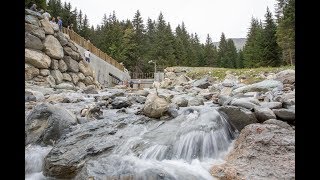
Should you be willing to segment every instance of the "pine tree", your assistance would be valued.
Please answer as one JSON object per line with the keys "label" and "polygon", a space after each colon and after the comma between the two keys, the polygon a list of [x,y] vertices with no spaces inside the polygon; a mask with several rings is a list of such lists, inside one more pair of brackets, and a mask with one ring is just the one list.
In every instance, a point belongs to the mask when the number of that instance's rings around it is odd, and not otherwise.
{"label": "pine tree", "polygon": [[240,49],[238,53],[237,64],[237,68],[244,68],[244,64],[243,61],[244,63],[244,58],[243,51]]}
{"label": "pine tree", "polygon": [[227,50],[225,59],[226,63],[226,67],[229,68],[237,68],[237,64],[236,62],[238,58],[238,56],[236,48],[232,39],[228,39],[227,44]]}
{"label": "pine tree", "polygon": [[227,54],[227,47],[228,49],[227,44],[226,38],[224,34],[225,33],[222,33],[220,39],[219,43],[218,58],[218,62],[217,60],[218,67],[227,67],[227,65],[228,63],[226,58]]}
{"label": "pine tree", "polygon": [[213,67],[217,67],[217,50],[213,43],[212,44],[212,40],[209,34],[207,34],[206,42],[204,48],[204,57],[205,65]]}
{"label": "pine tree", "polygon": [[276,34],[277,38],[277,41],[282,50],[282,56],[285,63],[288,64],[294,65],[295,63],[295,0],[289,0],[286,4],[282,6],[283,8],[283,15],[279,17],[278,22],[279,20],[279,25],[278,25]]}
{"label": "pine tree", "polygon": [[263,48],[262,57],[263,57],[261,65],[264,66],[279,66],[281,65],[280,52],[280,48],[277,43],[276,38],[276,28],[277,28],[272,17],[272,13],[269,10],[269,8],[267,8],[267,11],[265,15],[265,20],[263,32],[262,36],[263,40]]}
{"label": "pine tree", "polygon": [[246,43],[243,50],[244,58],[244,62],[243,62],[245,67],[250,67],[248,68],[255,67],[259,67],[263,64],[261,64],[263,57],[263,49],[262,42],[263,44],[262,32],[263,30],[261,22],[258,21],[258,19],[252,18],[251,22],[251,26],[247,35],[247,38]]}

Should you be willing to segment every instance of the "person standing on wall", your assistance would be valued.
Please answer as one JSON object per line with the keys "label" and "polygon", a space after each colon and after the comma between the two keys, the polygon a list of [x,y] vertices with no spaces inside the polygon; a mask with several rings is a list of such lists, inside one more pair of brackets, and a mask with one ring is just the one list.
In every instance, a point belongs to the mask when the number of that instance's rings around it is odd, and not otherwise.
{"label": "person standing on wall", "polygon": [[85,59],[89,64],[90,62],[90,52],[88,48],[84,53]]}
{"label": "person standing on wall", "polygon": [[37,9],[37,5],[36,4],[32,4],[32,7],[31,5],[30,10],[35,11],[37,12],[38,10]]}
{"label": "person standing on wall", "polygon": [[59,30],[62,31],[62,21],[60,17],[59,16],[57,17],[58,21]]}

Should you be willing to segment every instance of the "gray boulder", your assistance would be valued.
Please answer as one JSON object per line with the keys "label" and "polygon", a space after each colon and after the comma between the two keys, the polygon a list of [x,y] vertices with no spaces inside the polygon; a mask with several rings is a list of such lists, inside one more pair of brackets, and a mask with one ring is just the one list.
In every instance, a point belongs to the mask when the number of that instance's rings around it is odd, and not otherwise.
{"label": "gray boulder", "polygon": [[125,97],[115,97],[112,101],[111,106],[112,104],[112,109],[117,109],[126,108],[132,105],[132,103]]}
{"label": "gray boulder", "polygon": [[41,77],[42,76],[46,76],[50,75],[50,70],[46,69],[41,69],[40,72]]}
{"label": "gray boulder", "polygon": [[73,51],[78,52],[78,48],[71,42],[68,42],[68,45]]}
{"label": "gray boulder", "polygon": [[286,129],[293,130],[293,128],[287,123],[283,121],[274,119],[270,119],[265,121],[264,120],[263,124],[274,124],[278,126]]}
{"label": "gray boulder", "polygon": [[283,84],[279,81],[273,80],[265,80],[263,81],[249,85],[246,85],[238,88],[234,90],[233,91],[234,94],[250,92],[266,92],[274,89],[275,88],[281,89],[283,88]]}
{"label": "gray boulder", "polygon": [[210,172],[215,178],[222,179],[295,179],[295,131],[293,130],[286,129],[274,124],[250,124],[244,128],[241,132],[234,145],[234,147],[225,159],[225,163],[213,166]]}
{"label": "gray boulder", "polygon": [[218,111],[225,113],[227,115],[229,122],[234,125],[236,129],[240,131],[246,126],[250,124],[257,123],[258,121],[255,116],[251,111],[246,109],[233,106],[223,106],[218,108]]}
{"label": "gray boulder", "polygon": [[55,86],[56,89],[60,89],[73,90],[75,90],[75,86],[73,84],[69,83],[61,83]]}
{"label": "gray boulder", "polygon": [[199,80],[196,80],[193,84],[194,87],[197,87],[203,89],[209,88],[207,87],[210,86],[210,82],[209,82],[207,77],[203,78]]}
{"label": "gray boulder", "polygon": [[255,107],[260,105],[258,100],[254,98],[234,98],[230,103],[231,105],[241,107],[246,108],[250,110],[254,108]]}
{"label": "gray boulder", "polygon": [[296,120],[295,119],[295,110],[290,109],[286,109],[282,108],[280,109],[273,109],[274,114],[279,118],[283,120],[290,121]]}
{"label": "gray boulder", "polygon": [[82,81],[87,85],[92,85],[93,83],[93,78],[90,76],[89,76],[85,77],[86,78]]}
{"label": "gray boulder", "polygon": [[79,53],[76,52],[71,49],[71,48],[67,46],[66,45],[63,49],[65,53],[73,59],[78,61],[79,59]]}
{"label": "gray boulder", "polygon": [[76,116],[69,111],[60,107],[44,103],[42,103],[35,106],[34,108],[27,117],[25,123],[25,130],[27,135],[26,140],[26,144],[33,143],[49,145],[52,145],[55,141],[59,140],[62,136],[70,132],[70,127],[77,124]]}
{"label": "gray boulder", "polygon": [[57,32],[56,35],[56,37],[62,46],[66,46],[64,45],[68,44],[68,41],[64,34],[61,32]]}
{"label": "gray boulder", "polygon": [[40,26],[40,24],[38,18],[35,17],[31,15],[26,15],[25,18],[25,22],[36,26]]}
{"label": "gray boulder", "polygon": [[64,80],[71,82],[72,80],[71,76],[67,73],[62,73],[63,77],[63,81]]}
{"label": "gray boulder", "polygon": [[25,63],[25,80],[30,80],[37,76],[38,74],[39,76],[39,69],[38,69],[33,66],[29,64]]}
{"label": "gray boulder", "polygon": [[79,79],[78,75],[75,73],[69,73],[72,79],[72,82],[75,84],[77,84],[79,80]]}
{"label": "gray boulder", "polygon": [[43,15],[41,13],[34,11],[33,11],[29,9],[25,9],[25,14],[33,16],[39,19],[43,19]]}
{"label": "gray boulder", "polygon": [[204,102],[202,98],[196,97],[191,97],[188,101],[188,106],[195,106],[204,105]]}
{"label": "gray boulder", "polygon": [[59,68],[59,60],[52,59],[50,68],[53,70],[58,70]]}
{"label": "gray boulder", "polygon": [[266,108],[273,109],[277,109],[282,108],[282,103],[280,102],[260,102],[261,107]]}
{"label": "gray boulder", "polygon": [[168,102],[163,98],[158,97],[156,94],[152,94],[150,93],[147,97],[147,99],[144,105],[143,110],[143,114],[151,118],[159,118],[164,115],[167,111],[169,106]]}
{"label": "gray boulder", "polygon": [[69,56],[64,56],[63,60],[65,60],[63,61],[67,64],[68,70],[68,71],[75,72],[75,73],[79,72],[79,67],[78,62],[74,60]]}
{"label": "gray boulder", "polygon": [[175,104],[179,107],[187,107],[188,105],[188,100],[184,97],[180,96],[176,96],[178,97],[174,97],[171,101],[173,101],[171,102]]}
{"label": "gray boulder", "polygon": [[43,101],[45,98],[43,94],[44,93],[42,93],[38,91],[33,91],[29,89],[25,89],[25,102],[34,101]]}
{"label": "gray boulder", "polygon": [[291,84],[295,83],[295,70],[289,69],[282,71],[276,74],[275,76],[275,80],[281,81],[284,84]]}
{"label": "gray boulder", "polygon": [[51,64],[51,60],[47,55],[40,51],[28,49],[25,49],[25,62],[30,64],[37,68],[49,68],[50,64]]}
{"label": "gray boulder", "polygon": [[43,19],[41,20],[40,21],[40,22],[45,32],[45,34],[48,34],[53,35],[54,33],[54,31],[52,27],[50,22],[48,20],[44,19]]}
{"label": "gray boulder", "polygon": [[66,72],[68,69],[68,67],[64,60],[59,60],[58,65],[58,69],[62,72]]}
{"label": "gray boulder", "polygon": [[83,93],[88,94],[98,94],[98,92],[95,87],[94,85],[91,85],[87,86],[87,87],[83,89]]}
{"label": "gray boulder", "polygon": [[25,31],[28,32],[33,35],[41,39],[42,40],[46,39],[45,38],[45,33],[43,29],[37,26],[31,24],[25,23]]}
{"label": "gray boulder", "polygon": [[254,107],[254,113],[258,121],[261,123],[267,120],[272,119],[276,119],[276,116],[271,109],[267,108],[258,107]]}
{"label": "gray boulder", "polygon": [[93,76],[93,71],[91,67],[90,68],[89,64],[83,61],[80,61],[78,65],[79,65],[79,69],[81,73],[83,73],[84,76]]}
{"label": "gray boulder", "polygon": [[27,32],[25,34],[25,48],[33,49],[38,50],[40,50],[41,51],[44,47],[40,39],[40,38],[37,37]]}
{"label": "gray boulder", "polygon": [[58,70],[52,70],[51,72],[51,76],[54,78],[56,83],[58,84],[62,83],[63,79],[63,77],[62,73]]}
{"label": "gray boulder", "polygon": [[45,48],[45,53],[49,56],[55,59],[62,59],[64,55],[63,49],[59,41],[52,35],[47,35],[43,43]]}

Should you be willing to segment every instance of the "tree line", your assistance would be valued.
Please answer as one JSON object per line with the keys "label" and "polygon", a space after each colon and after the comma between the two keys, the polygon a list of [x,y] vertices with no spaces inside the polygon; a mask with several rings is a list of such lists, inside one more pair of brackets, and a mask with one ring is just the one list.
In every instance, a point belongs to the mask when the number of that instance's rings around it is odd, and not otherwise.
{"label": "tree line", "polygon": [[73,30],[85,38],[89,40],[97,47],[118,61],[123,63],[128,70],[132,72],[153,72],[153,64],[148,64],[148,61],[155,60],[157,64],[163,67],[172,66],[204,66],[234,68],[246,68],[266,66],[270,66],[293,65],[295,61],[295,0],[277,0],[275,19],[269,9],[267,9],[263,22],[256,18],[252,17],[250,27],[247,36],[246,44],[242,50],[237,51],[233,41],[227,38],[222,32],[218,48],[214,45],[209,34],[207,34],[206,43],[201,43],[197,34],[188,32],[184,21],[172,30],[170,23],[165,20],[164,16],[161,12],[156,20],[148,18],[146,22],[143,21],[140,11],[137,10],[132,20],[128,19],[124,20],[119,20],[114,11],[108,15],[104,14],[101,24],[95,27],[90,25],[86,14],[76,8],[72,9],[71,4],[65,2],[63,5],[60,0],[50,0],[43,6],[42,0],[26,0],[25,3],[28,1],[38,3],[54,17],[60,16],[65,27],[73,23]]}

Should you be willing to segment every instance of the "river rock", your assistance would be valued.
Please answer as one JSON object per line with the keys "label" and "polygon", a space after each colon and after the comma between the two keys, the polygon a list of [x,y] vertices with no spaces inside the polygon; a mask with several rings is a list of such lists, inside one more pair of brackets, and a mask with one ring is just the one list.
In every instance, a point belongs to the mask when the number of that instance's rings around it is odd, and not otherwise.
{"label": "river rock", "polygon": [[279,81],[273,80],[265,80],[263,81],[249,85],[246,85],[233,90],[233,92],[234,94],[250,92],[266,92],[274,89],[275,88],[281,89],[283,88],[283,84]]}
{"label": "river rock", "polygon": [[58,70],[52,70],[51,72],[51,76],[54,78],[56,83],[58,84],[62,83],[63,79],[63,74]]}
{"label": "river rock", "polygon": [[149,91],[145,90],[139,90],[134,93],[137,95],[147,97],[149,93]]}
{"label": "river rock", "polygon": [[53,35],[54,33],[54,31],[52,27],[50,22],[48,20],[44,19],[43,19],[41,20],[40,21],[40,22],[45,32],[45,34],[48,34]]}
{"label": "river rock", "polygon": [[52,35],[47,35],[43,43],[45,48],[45,50],[44,50],[47,55],[55,59],[62,59],[64,55],[63,49],[59,41]]}
{"label": "river rock", "polygon": [[57,32],[56,35],[56,37],[62,46],[66,46],[64,45],[68,44],[68,41],[64,34],[61,32]]}
{"label": "river rock", "polygon": [[279,118],[283,120],[290,121],[296,120],[295,119],[295,112],[294,110],[281,108],[282,109],[273,109],[274,114]]}
{"label": "river rock", "polygon": [[218,108],[218,109],[220,112],[224,112],[227,116],[229,121],[232,124],[240,131],[246,126],[250,124],[257,123],[258,121],[255,116],[250,110],[233,106],[223,106]]}
{"label": "river rock", "polygon": [[25,80],[30,80],[37,76],[38,74],[39,76],[39,69],[38,69],[33,66],[29,64],[25,63]]}
{"label": "river rock", "polygon": [[267,108],[257,107],[258,106],[254,107],[254,113],[258,121],[261,123],[269,119],[276,119],[276,116],[271,109]]}
{"label": "river rock", "polygon": [[65,138],[60,140],[53,148],[45,158],[44,163],[44,168],[43,172],[45,176],[49,176],[60,179],[69,179],[75,177],[78,171],[82,168],[86,161],[90,160],[93,157],[98,155],[102,153],[106,154],[112,150],[119,142],[119,137],[115,136],[116,130],[107,122],[109,121],[100,120],[98,121],[92,121],[82,124],[81,124],[70,133],[65,136]]}
{"label": "river rock", "polygon": [[286,129],[274,124],[250,124],[243,129],[236,141],[233,150],[226,156],[226,162],[223,164],[213,166],[210,174],[219,179],[295,179],[295,131],[293,130]]}
{"label": "river rock", "polygon": [[46,76],[50,75],[50,70],[46,69],[41,69],[40,72],[41,77],[42,76]]}
{"label": "river rock", "polygon": [[171,102],[177,105],[179,107],[187,107],[188,105],[188,101],[185,97],[179,96],[174,97],[171,101],[173,101]]}
{"label": "river rock", "polygon": [[203,89],[209,88],[207,87],[211,85],[210,84],[207,77],[203,78],[199,80],[196,80],[193,84],[194,87],[197,87]]}
{"label": "river rock", "polygon": [[29,89],[25,89],[25,102],[34,101],[43,101],[45,98],[43,94],[44,93],[42,93],[38,91],[33,91]]}
{"label": "river rock", "polygon": [[260,105],[258,100],[254,98],[234,98],[230,103],[231,105],[241,107],[246,108],[250,110],[254,108],[255,107]]}
{"label": "river rock", "polygon": [[223,86],[226,87],[231,87],[236,86],[236,85],[238,82],[238,78],[231,74],[227,74],[223,82],[222,83]]}
{"label": "river rock", "polygon": [[187,82],[191,79],[185,76],[185,75],[181,75],[175,79],[173,83],[175,85],[182,85],[187,83]]}
{"label": "river rock", "polygon": [[69,83],[61,83],[55,86],[56,89],[61,89],[74,90],[75,88],[73,84]]}
{"label": "river rock", "polygon": [[71,48],[67,46],[66,45],[63,49],[65,53],[73,59],[77,61],[79,60],[79,53],[76,52],[71,49]]}
{"label": "river rock", "polygon": [[159,118],[165,114],[167,112],[168,108],[169,105],[167,101],[163,98],[158,97],[157,95],[152,93],[147,96],[147,99],[143,108],[143,114],[151,118]]}
{"label": "river rock", "polygon": [[31,15],[26,15],[25,18],[25,22],[39,27],[40,25],[38,18],[35,17]]}
{"label": "river rock", "polygon": [[33,49],[38,50],[40,50],[41,51],[44,47],[40,39],[40,38],[37,37],[27,32],[25,32],[25,48]]}
{"label": "river rock", "polygon": [[40,51],[28,49],[25,49],[25,62],[30,64],[37,68],[48,68],[50,66],[51,60],[47,55]]}
{"label": "river rock", "polygon": [[63,59],[66,64],[68,68],[68,71],[75,72],[75,73],[79,72],[79,66],[78,62],[74,60],[69,56],[65,56]]}
{"label": "river rock", "polygon": [[41,40],[45,39],[45,33],[43,29],[37,26],[31,24],[25,23],[25,31],[28,32],[33,35],[41,39]]}
{"label": "river rock", "polygon": [[50,68],[53,70],[58,70],[59,68],[59,60],[52,59]]}
{"label": "river rock", "polygon": [[281,81],[284,84],[291,84],[295,83],[295,70],[289,69],[282,71],[276,74],[275,76],[275,80]]}
{"label": "river rock", "polygon": [[202,98],[197,97],[193,97],[189,99],[188,102],[188,106],[197,106],[204,105],[204,102]]}
{"label": "river rock", "polygon": [[83,61],[81,61],[78,63],[80,72],[83,73],[84,76],[93,76],[93,71],[90,67],[89,64]]}
{"label": "river rock", "polygon": [[277,109],[282,108],[282,103],[280,102],[260,102],[261,107],[266,108],[273,109]]}
{"label": "river rock", "polygon": [[71,83],[72,79],[71,76],[67,73],[62,73],[63,77],[63,80],[70,81]]}
{"label": "river rock", "polygon": [[87,86],[87,87],[83,89],[83,93],[88,94],[98,94],[98,93],[94,85],[91,85]]}
{"label": "river rock", "polygon": [[70,132],[70,126],[78,124],[75,115],[69,111],[60,107],[51,105],[46,103],[42,103],[35,106],[31,113],[27,116],[25,123],[25,130],[27,133],[26,143],[37,143],[41,144],[52,145],[55,141],[59,140],[62,136]]}
{"label": "river rock", "polygon": [[112,109],[117,109],[126,108],[132,105],[132,103],[125,97],[115,97],[112,101],[111,106],[112,104]]}
{"label": "river rock", "polygon": [[168,78],[165,78],[164,80],[160,82],[160,88],[167,88],[171,86],[172,85],[172,81]]}

